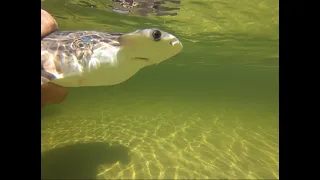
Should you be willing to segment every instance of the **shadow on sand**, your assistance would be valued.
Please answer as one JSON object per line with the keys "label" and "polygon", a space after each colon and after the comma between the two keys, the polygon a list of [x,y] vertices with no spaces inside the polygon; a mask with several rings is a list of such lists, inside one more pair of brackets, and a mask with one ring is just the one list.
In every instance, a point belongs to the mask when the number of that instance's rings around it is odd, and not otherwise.
{"label": "shadow on sand", "polygon": [[115,146],[111,146],[107,143],[102,143],[81,143],[53,149],[48,151],[43,152],[41,158],[41,179],[45,180],[60,179],[83,179],[92,180],[97,179],[98,167],[101,164],[110,164],[114,163],[118,161],[121,163],[126,164],[130,162],[129,151],[127,147],[120,145]]}

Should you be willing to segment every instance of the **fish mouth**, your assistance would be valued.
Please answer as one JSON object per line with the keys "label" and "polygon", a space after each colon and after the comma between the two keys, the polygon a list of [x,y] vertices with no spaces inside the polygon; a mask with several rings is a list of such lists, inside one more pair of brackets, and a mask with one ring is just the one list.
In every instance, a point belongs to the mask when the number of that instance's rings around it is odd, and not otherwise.
{"label": "fish mouth", "polygon": [[140,60],[149,61],[149,59],[148,58],[140,57],[133,57],[135,58],[131,58],[131,60]]}
{"label": "fish mouth", "polygon": [[170,45],[175,46],[177,44],[181,45],[182,46],[181,42],[176,38],[173,39],[173,40],[169,42]]}

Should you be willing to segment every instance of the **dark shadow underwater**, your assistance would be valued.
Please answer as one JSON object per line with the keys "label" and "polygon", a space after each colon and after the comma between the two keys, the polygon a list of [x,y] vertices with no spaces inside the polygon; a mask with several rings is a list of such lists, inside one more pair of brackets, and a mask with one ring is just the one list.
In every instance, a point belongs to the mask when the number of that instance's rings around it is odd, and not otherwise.
{"label": "dark shadow underwater", "polygon": [[83,179],[92,180],[97,179],[98,167],[101,164],[110,164],[114,163],[118,161],[121,163],[126,164],[130,162],[129,151],[127,147],[120,145],[115,146],[104,143],[97,142],[95,143],[80,143],[57,148],[47,151],[43,152],[41,156],[41,179],[45,180],[60,179]]}

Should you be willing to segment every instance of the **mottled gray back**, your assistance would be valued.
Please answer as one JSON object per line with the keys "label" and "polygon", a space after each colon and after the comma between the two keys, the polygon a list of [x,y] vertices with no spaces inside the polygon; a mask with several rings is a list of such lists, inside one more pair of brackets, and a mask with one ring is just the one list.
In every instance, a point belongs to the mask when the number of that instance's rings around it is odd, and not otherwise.
{"label": "mottled gray back", "polygon": [[118,41],[118,37],[122,35],[121,33],[110,33],[94,31],[56,31],[45,37],[41,41],[41,83],[47,82],[56,78],[55,74],[56,75],[62,75],[64,76],[71,73],[82,71],[82,69],[87,67],[92,54],[94,49],[98,48],[106,44],[106,43],[112,46],[120,46]]}

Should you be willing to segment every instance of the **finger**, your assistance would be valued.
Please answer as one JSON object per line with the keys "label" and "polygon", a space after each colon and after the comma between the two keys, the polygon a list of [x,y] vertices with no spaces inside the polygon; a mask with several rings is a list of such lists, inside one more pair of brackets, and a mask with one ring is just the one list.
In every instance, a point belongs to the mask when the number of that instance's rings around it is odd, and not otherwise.
{"label": "finger", "polygon": [[59,104],[63,102],[66,98],[68,94],[68,89],[64,87],[51,83],[46,83],[41,86],[41,108],[42,108],[49,104]]}
{"label": "finger", "polygon": [[43,37],[58,29],[58,28],[57,24],[55,20],[49,13],[44,10],[41,9],[41,37]]}

